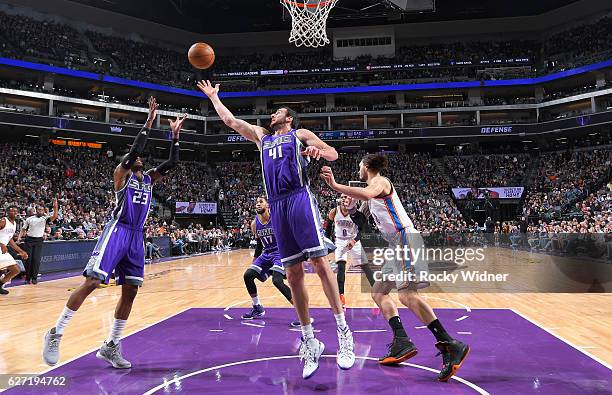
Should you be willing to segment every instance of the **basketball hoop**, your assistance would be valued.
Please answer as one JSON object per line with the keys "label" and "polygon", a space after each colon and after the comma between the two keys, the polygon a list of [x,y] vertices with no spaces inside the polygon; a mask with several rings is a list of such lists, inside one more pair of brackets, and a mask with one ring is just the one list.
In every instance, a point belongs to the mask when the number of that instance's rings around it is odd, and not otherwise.
{"label": "basketball hoop", "polygon": [[279,0],[289,12],[292,18],[292,27],[289,40],[290,43],[294,43],[298,47],[303,46],[315,48],[323,46],[330,43],[326,31],[326,23],[330,12],[336,4],[338,0],[329,0],[325,1],[317,0]]}

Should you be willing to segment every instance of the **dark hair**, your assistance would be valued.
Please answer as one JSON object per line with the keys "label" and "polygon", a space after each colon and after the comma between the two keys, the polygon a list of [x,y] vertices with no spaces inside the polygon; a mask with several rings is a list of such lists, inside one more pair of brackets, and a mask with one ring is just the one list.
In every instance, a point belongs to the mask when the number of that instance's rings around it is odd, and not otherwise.
{"label": "dark hair", "polygon": [[260,198],[266,201],[267,203],[268,201],[268,200],[266,196],[262,195],[261,195],[256,198],[258,199]]}
{"label": "dark hair", "polygon": [[376,172],[380,172],[387,169],[389,163],[387,157],[383,155],[379,154],[368,154],[362,160],[365,166],[369,169]]}
{"label": "dark hair", "polygon": [[295,129],[299,126],[299,116],[297,112],[291,108],[290,107],[282,106],[284,107],[279,107],[279,109],[283,108],[286,109],[287,115],[293,118],[291,123],[291,127]]}
{"label": "dark hair", "polygon": [[14,205],[9,205],[6,209],[7,212],[13,208],[17,209],[18,210],[19,210],[18,206]]}

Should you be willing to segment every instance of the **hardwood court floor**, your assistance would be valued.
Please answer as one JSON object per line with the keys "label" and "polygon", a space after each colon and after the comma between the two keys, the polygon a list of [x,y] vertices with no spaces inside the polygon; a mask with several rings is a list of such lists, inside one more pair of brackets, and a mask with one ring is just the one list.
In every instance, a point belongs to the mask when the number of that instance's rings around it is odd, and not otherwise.
{"label": "hardwood court floor", "polygon": [[[224,307],[232,305],[247,307],[250,301],[244,286],[242,274],[251,261],[250,251],[235,251],[171,261],[147,266],[144,285],[138,295],[124,334],[127,335],[191,307]],[[551,294],[429,293],[425,295],[434,307],[511,308],[545,329],[609,364],[612,364],[612,346],[608,341],[612,324],[612,299],[609,294]],[[41,346],[43,333],[54,324],[72,289],[80,284],[82,277],[73,277],[10,288],[10,295],[0,298],[2,317],[0,325],[0,373],[39,373],[49,369],[41,360]],[[62,341],[60,363],[76,357],[99,346],[108,334],[120,289],[116,287],[108,287],[94,292],[77,313],[66,330]],[[360,275],[347,274],[346,293],[348,307],[374,307],[369,294],[360,292]],[[270,282],[257,285],[265,307],[290,307]],[[310,273],[306,278],[310,293],[311,307],[328,307],[316,275]],[[408,330],[418,324],[414,318],[407,326]]]}

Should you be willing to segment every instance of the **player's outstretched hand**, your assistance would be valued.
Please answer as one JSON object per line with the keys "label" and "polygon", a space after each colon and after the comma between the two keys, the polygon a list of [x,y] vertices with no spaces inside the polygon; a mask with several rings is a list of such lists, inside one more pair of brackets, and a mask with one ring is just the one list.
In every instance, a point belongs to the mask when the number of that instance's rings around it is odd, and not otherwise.
{"label": "player's outstretched hand", "polygon": [[215,84],[214,88],[212,84],[209,80],[202,80],[197,83],[197,86],[208,98],[212,98],[218,95],[220,85],[219,84]]}
{"label": "player's outstretched hand", "polygon": [[169,123],[172,131],[173,137],[173,139],[178,139],[179,137],[180,131],[184,122],[187,117],[187,114],[182,114],[181,116],[177,116],[175,120],[169,119]]}
{"label": "player's outstretched hand", "polygon": [[307,146],[305,150],[300,153],[304,156],[311,157],[318,161],[321,157],[322,153],[322,150],[314,146]]}
{"label": "player's outstretched hand", "polygon": [[23,251],[18,254],[24,261],[28,259],[29,257],[30,256],[26,253],[28,252]]}
{"label": "player's outstretched hand", "polygon": [[324,166],[321,168],[320,175],[321,179],[323,179],[326,184],[333,188],[336,182],[335,181],[334,175],[331,168],[328,166]]}
{"label": "player's outstretched hand", "polygon": [[151,96],[148,101],[149,109],[148,118],[147,116],[146,127],[151,128],[157,116],[157,113],[158,105],[156,101],[155,97]]}

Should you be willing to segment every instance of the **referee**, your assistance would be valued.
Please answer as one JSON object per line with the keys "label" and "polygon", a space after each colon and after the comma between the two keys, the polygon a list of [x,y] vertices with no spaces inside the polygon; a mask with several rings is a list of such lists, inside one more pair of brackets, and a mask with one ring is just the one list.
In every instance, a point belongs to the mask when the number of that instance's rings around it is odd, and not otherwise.
{"label": "referee", "polygon": [[57,199],[53,199],[53,216],[48,216],[43,206],[37,206],[36,215],[26,218],[24,225],[21,230],[20,239],[25,235],[25,250],[29,256],[29,259],[26,267],[27,271],[26,276],[26,283],[37,284],[40,266],[43,237],[48,219],[53,222],[57,219],[59,210]]}

